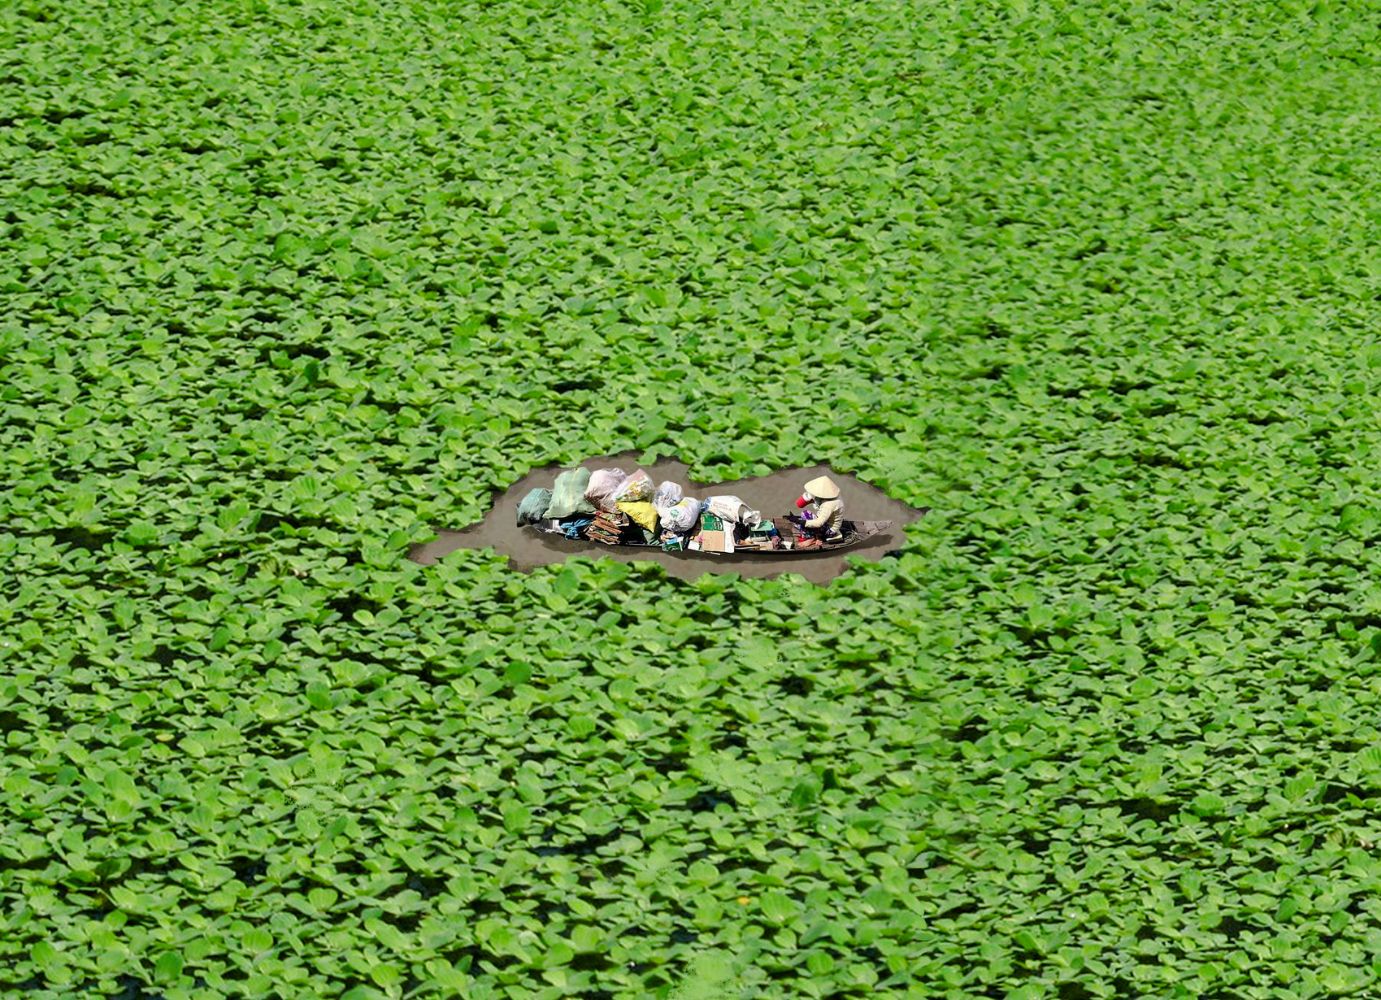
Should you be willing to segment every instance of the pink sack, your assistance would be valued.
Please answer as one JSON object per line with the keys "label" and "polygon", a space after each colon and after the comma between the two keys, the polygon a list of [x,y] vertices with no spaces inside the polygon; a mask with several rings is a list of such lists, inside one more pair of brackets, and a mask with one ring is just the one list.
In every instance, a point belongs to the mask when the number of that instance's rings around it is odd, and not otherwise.
{"label": "pink sack", "polygon": [[616,510],[614,493],[627,476],[621,469],[602,469],[592,472],[584,496],[597,507],[606,511]]}

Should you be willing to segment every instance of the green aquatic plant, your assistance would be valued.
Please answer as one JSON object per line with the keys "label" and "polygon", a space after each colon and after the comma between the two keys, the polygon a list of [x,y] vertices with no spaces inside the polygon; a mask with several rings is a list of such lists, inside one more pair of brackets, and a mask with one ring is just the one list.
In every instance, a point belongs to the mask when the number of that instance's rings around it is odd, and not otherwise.
{"label": "green aquatic plant", "polygon": [[[4,521],[0,537],[0,992],[17,996],[676,997],[1324,997],[1376,993],[1378,563],[1376,18],[1358,3],[854,4],[263,2],[62,5],[22,0],[0,59],[0,343]],[[685,458],[704,481],[826,461],[930,512],[896,554],[819,589],[796,579],[670,581],[658,570],[587,560],[516,575],[486,552],[460,552],[425,570],[403,556],[435,524],[468,524],[529,468],[631,449]]]}

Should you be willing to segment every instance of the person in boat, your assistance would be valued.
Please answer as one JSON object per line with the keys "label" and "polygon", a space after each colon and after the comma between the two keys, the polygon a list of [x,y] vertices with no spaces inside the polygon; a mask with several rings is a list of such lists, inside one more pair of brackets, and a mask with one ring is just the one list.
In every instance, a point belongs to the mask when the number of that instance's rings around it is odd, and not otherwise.
{"label": "person in boat", "polygon": [[[803,526],[809,536],[821,538],[828,542],[842,541],[843,535],[843,520],[844,506],[839,487],[827,476],[821,476],[805,484],[802,496],[796,502],[796,506],[803,511]],[[813,513],[804,509],[814,504]]]}

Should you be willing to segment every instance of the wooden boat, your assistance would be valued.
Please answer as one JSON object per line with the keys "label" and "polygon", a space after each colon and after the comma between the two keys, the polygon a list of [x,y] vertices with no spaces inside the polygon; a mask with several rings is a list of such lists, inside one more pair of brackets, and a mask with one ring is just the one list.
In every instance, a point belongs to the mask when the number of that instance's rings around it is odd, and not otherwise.
{"label": "wooden boat", "polygon": [[[585,542],[594,545],[652,549],[676,552],[692,556],[750,555],[781,556],[830,554],[851,548],[887,531],[892,525],[892,521],[846,520],[842,521],[842,536],[840,540],[807,547],[798,547],[799,541],[784,529],[789,518],[777,518],[772,520],[783,540],[782,547],[749,544],[736,539],[732,549],[724,550],[697,549],[689,546],[697,531],[678,537],[682,545],[670,547],[658,540],[649,542],[639,537],[640,529],[620,533],[616,540],[602,540],[595,537],[573,538],[567,533],[565,522],[558,520],[544,520],[525,526],[531,530],[569,540]],[[611,534],[603,537],[613,539]]]}

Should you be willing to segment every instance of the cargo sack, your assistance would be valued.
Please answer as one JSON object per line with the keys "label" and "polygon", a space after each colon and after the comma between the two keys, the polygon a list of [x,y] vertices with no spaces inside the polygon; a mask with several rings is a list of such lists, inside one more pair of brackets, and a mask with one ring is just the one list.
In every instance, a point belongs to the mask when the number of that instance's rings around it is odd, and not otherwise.
{"label": "cargo sack", "polygon": [[607,511],[615,510],[613,493],[627,476],[621,469],[601,469],[591,473],[584,497],[599,509]]}
{"label": "cargo sack", "polygon": [[700,502],[692,498],[684,498],[677,503],[659,511],[664,531],[669,531],[679,535],[689,532],[696,527],[700,516]]}
{"label": "cargo sack", "polygon": [[552,498],[544,516],[548,518],[560,519],[576,515],[589,515],[594,513],[596,508],[585,496],[591,477],[590,471],[582,467],[559,474],[556,478],[552,491]]}
{"label": "cargo sack", "polygon": [[644,501],[619,501],[616,508],[624,513],[638,525],[646,531],[655,533],[657,531],[658,517],[656,510],[650,502]]}
{"label": "cargo sack", "polygon": [[544,517],[552,497],[552,491],[544,488],[532,488],[518,505],[516,515],[517,525],[520,527],[540,522]]}
{"label": "cargo sack", "polygon": [[753,510],[743,501],[739,497],[730,495],[721,495],[708,498],[707,511],[733,524],[743,525],[750,528],[755,527],[761,520],[760,512]]}
{"label": "cargo sack", "polygon": [[673,506],[683,499],[683,490],[679,484],[669,481],[664,481],[657,486],[652,501],[653,505],[660,512],[665,509]]}
{"label": "cargo sack", "polygon": [[616,503],[620,501],[635,502],[651,502],[653,495],[653,484],[650,476],[645,470],[636,470],[623,480],[613,491],[613,497]]}

